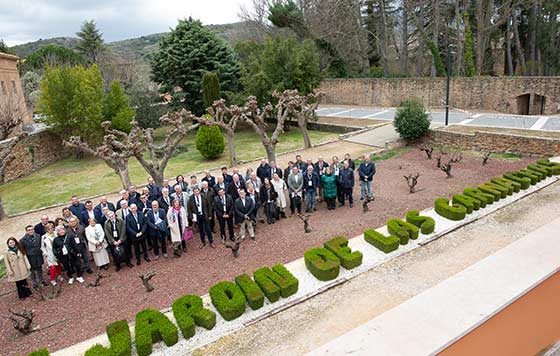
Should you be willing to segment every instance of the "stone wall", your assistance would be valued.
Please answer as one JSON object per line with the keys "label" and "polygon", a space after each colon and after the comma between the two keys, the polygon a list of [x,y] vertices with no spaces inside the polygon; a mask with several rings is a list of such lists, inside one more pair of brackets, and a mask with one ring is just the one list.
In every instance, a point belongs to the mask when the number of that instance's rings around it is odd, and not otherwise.
{"label": "stone wall", "polygon": [[477,131],[473,134],[458,133],[440,130],[431,130],[427,138],[430,143],[434,145],[458,148],[483,152],[504,153],[516,153],[525,155],[556,156],[560,154],[560,139],[541,137],[532,137],[509,134],[503,134],[491,132]]}
{"label": "stone wall", "polygon": [[21,139],[15,146],[13,150],[15,157],[8,165],[5,171],[5,180],[8,181],[27,175],[44,166],[57,161],[70,155],[72,151],[62,146],[61,140],[58,136],[47,131],[43,130],[29,135]]}
{"label": "stone wall", "polygon": [[[506,113],[519,114],[522,99],[518,97],[528,94],[533,96],[530,114],[540,114],[541,105],[539,96],[545,96],[543,114],[553,114],[560,113],[560,77],[460,77],[451,79],[450,94],[450,105],[456,108],[478,110],[490,110]],[[405,99],[413,97],[421,98],[427,107],[445,107],[446,78],[385,78],[381,79],[366,78],[362,79],[325,79],[318,89],[326,94],[323,103],[328,104],[368,105],[372,106],[391,107],[396,106]]]}

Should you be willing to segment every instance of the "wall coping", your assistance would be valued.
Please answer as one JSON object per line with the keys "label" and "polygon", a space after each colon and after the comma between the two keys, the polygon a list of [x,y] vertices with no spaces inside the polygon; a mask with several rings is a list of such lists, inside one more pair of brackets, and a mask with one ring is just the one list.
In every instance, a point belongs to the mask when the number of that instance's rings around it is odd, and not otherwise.
{"label": "wall coping", "polygon": [[[463,77],[452,76],[450,80],[465,80],[492,79],[498,80],[521,79],[525,79],[529,80],[536,79],[560,79],[560,76],[498,76],[500,77],[492,76],[485,76]],[[357,80],[361,81],[384,80],[431,80],[435,81],[440,80],[446,80],[446,77],[395,77],[393,78],[387,77],[383,78],[325,78],[321,81],[346,81]]]}
{"label": "wall coping", "polygon": [[536,139],[548,141],[553,142],[560,142],[560,139],[553,138],[549,137],[533,136],[529,136],[517,134],[505,133],[500,133],[488,131],[481,130],[477,130],[473,133],[455,132],[451,131],[439,130],[429,130],[432,132],[437,133],[441,133],[453,135],[459,135],[473,137],[477,136],[477,134],[482,134],[498,136],[504,136],[513,138],[530,139]]}

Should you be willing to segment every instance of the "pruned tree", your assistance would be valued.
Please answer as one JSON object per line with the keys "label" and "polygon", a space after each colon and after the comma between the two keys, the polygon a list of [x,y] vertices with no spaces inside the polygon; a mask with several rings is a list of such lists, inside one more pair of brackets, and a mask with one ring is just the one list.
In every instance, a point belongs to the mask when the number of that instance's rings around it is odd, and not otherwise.
{"label": "pruned tree", "polygon": [[140,277],[145,288],[147,292],[150,292],[154,290],[155,288],[150,282],[150,281],[156,274],[157,273],[153,271],[149,271],[149,272],[143,274],[138,277]]}
{"label": "pruned tree", "polygon": [[453,177],[452,176],[451,172],[452,168],[452,164],[451,160],[446,163],[442,165],[441,165],[440,169],[444,172],[446,173],[446,177],[449,178]]}
{"label": "pruned tree", "polygon": [[8,310],[11,315],[9,318],[12,322],[12,324],[15,330],[24,335],[26,335],[34,331],[31,327],[35,316],[33,310],[25,309],[20,312],[15,312],[11,310]]}
{"label": "pruned tree", "polygon": [[[296,106],[293,112],[293,114],[297,120],[298,126],[302,133],[304,141],[304,148],[308,149],[312,147],[312,144],[307,126],[310,121],[316,121],[317,119],[315,112],[324,94],[320,92],[307,94],[308,95],[299,95],[297,90],[287,90],[281,95],[291,95]],[[283,103],[291,103],[292,100],[287,100]]]}
{"label": "pruned tree", "polygon": [[90,282],[86,287],[88,288],[97,287],[101,285],[100,282],[102,278],[105,278],[105,276],[101,274],[99,270],[96,273],[96,278],[94,282]]}
{"label": "pruned tree", "polygon": [[57,298],[61,294],[62,288],[62,283],[59,283],[55,285],[45,286],[40,286],[38,290],[38,295],[41,301],[46,301]]}
{"label": "pruned tree", "polygon": [[26,108],[23,100],[17,100],[13,95],[8,95],[0,100],[0,142],[12,136],[17,133],[21,132],[21,127],[25,117]]}
{"label": "pruned tree", "polygon": [[491,152],[486,152],[488,153],[484,153],[482,160],[482,164],[483,166],[487,164],[491,154]]}
{"label": "pruned tree", "polygon": [[230,164],[234,167],[237,163],[235,152],[234,135],[238,123],[243,114],[243,108],[241,108],[236,105],[227,106],[225,99],[215,100],[211,107],[207,108],[207,111],[210,117],[205,116],[198,118],[193,118],[203,124],[209,126],[216,125],[220,127],[226,134],[230,158]]}
{"label": "pruned tree", "polygon": [[443,157],[443,156],[448,154],[449,153],[442,149],[440,149],[439,151],[439,155],[440,156],[436,157],[436,166],[437,168],[441,168],[441,161]]}
{"label": "pruned tree", "polygon": [[233,240],[231,244],[227,243],[224,239],[222,242],[225,246],[227,248],[231,249],[233,257],[236,258],[239,256],[239,250],[242,240],[240,236],[241,235],[236,234],[235,237],[234,242]]}
{"label": "pruned tree", "polygon": [[369,211],[369,203],[374,199],[373,195],[371,200],[369,197],[365,197],[367,198],[363,200],[362,205],[362,210],[364,213],[368,211]]}
{"label": "pruned tree", "polygon": [[104,132],[103,143],[96,148],[92,148],[89,143],[82,141],[80,137],[73,136],[63,142],[65,146],[76,148],[81,151],[104,160],[107,165],[114,170],[116,174],[120,177],[123,188],[127,189],[132,184],[129,175],[129,169],[128,164],[129,160],[140,147],[140,143],[135,140],[136,134],[134,127],[129,134],[116,130],[110,128],[110,122],[105,120],[102,124]]}
{"label": "pruned tree", "polygon": [[275,152],[277,143],[279,142],[279,137],[284,131],[284,123],[290,113],[289,107],[282,102],[283,98],[279,98],[279,102],[276,106],[276,128],[270,136],[267,132],[267,124],[265,120],[267,116],[272,116],[273,112],[273,106],[269,102],[262,111],[258,106],[257,100],[255,96],[249,96],[246,103],[243,118],[254,130],[259,136],[267,154],[268,161],[275,161],[276,157]]}
{"label": "pruned tree", "polygon": [[[133,155],[151,177],[155,180],[156,184],[161,186],[163,182],[165,169],[176,148],[184,137],[191,131],[195,129],[200,125],[199,123],[189,126],[186,123],[195,119],[194,115],[189,111],[182,109],[180,111],[166,114],[160,117],[160,121],[163,126],[168,126],[171,128],[166,133],[164,141],[159,145],[154,141],[152,128],[141,128],[136,121],[132,121],[131,141],[137,143],[133,148]],[[144,149],[148,149],[149,159],[144,158]]]}
{"label": "pruned tree", "polygon": [[405,179],[409,188],[409,193],[411,193],[411,194],[415,192],[415,186],[417,185],[420,174],[418,173],[414,174],[416,175],[410,174],[408,176],[404,176]]}
{"label": "pruned tree", "polygon": [[309,214],[304,214],[306,215],[301,214],[297,214],[298,217],[302,220],[303,224],[304,231],[305,233],[309,233],[313,230],[309,227],[309,222],[308,222],[311,215]]}
{"label": "pruned tree", "polygon": [[422,151],[426,153],[428,159],[432,159],[432,155],[434,148],[431,146],[427,144],[423,144],[418,147],[420,151]]}
{"label": "pruned tree", "polygon": [[461,162],[463,157],[461,152],[453,152],[453,154],[451,156],[449,161],[452,163],[459,163]]}

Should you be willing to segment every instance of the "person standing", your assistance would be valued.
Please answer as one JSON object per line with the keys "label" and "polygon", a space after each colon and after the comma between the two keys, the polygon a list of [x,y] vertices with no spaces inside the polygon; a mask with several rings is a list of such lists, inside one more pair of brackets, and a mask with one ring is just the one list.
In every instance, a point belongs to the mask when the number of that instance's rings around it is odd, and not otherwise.
{"label": "person standing", "polygon": [[322,177],[324,173],[326,168],[329,166],[328,163],[323,160],[322,156],[320,156],[317,161],[314,165],[314,170],[316,174],[317,174],[319,179],[318,192],[319,202],[322,202],[323,198]]}
{"label": "person standing", "polygon": [[330,167],[325,167],[325,173],[322,177],[323,195],[326,202],[328,210],[335,210],[336,206],[337,189],[336,184],[337,177],[333,174]]}
{"label": "person standing", "polygon": [[127,216],[130,214],[130,209],[127,200],[121,200],[119,204],[120,210],[119,208],[116,212],[116,215],[124,221],[126,221]]}
{"label": "person standing", "polygon": [[116,210],[115,206],[113,203],[109,202],[108,201],[106,196],[102,196],[98,205],[96,207],[95,205],[94,211],[96,212],[96,216],[98,216],[102,215],[103,208],[107,207],[109,210],[115,212]]}
{"label": "person standing", "polygon": [[127,215],[126,222],[127,238],[129,245],[133,244],[134,248],[134,252],[136,259],[136,266],[141,264],[141,252],[142,250],[143,257],[146,262],[150,262],[151,261],[148,256],[147,249],[146,237],[147,233],[147,225],[144,216],[138,210],[136,204],[132,204],[130,207],[130,214]]}
{"label": "person standing", "polygon": [[[62,209],[62,217],[66,223],[67,224],[69,224],[69,220],[73,217],[77,219],[79,219],[66,207]],[[40,234],[39,236],[41,236]]]}
{"label": "person standing", "polygon": [[294,162],[290,160],[288,163],[288,165],[285,169],[282,176],[279,175],[279,177],[285,181],[287,183],[289,177],[292,173],[294,164]]}
{"label": "person standing", "polygon": [[48,285],[43,276],[42,271],[42,266],[44,262],[42,253],[41,248],[41,237],[34,232],[33,226],[27,225],[25,229],[25,234],[19,241],[23,247],[26,255],[28,259],[30,266],[32,285],[34,289],[38,288],[38,283],[40,283],[44,286]]}
{"label": "person standing", "polygon": [[109,211],[108,219],[105,223],[104,228],[105,236],[108,242],[111,246],[111,251],[116,267],[116,272],[120,271],[120,264],[124,261],[130,269],[134,266],[130,263],[130,256],[127,251],[126,247],[127,243],[127,238],[125,222],[114,213]]}
{"label": "person standing", "polygon": [[207,239],[211,248],[214,248],[212,232],[210,226],[210,217],[211,209],[208,203],[200,193],[199,187],[195,186],[193,190],[193,195],[190,197],[187,210],[188,214],[189,225],[196,223],[199,229],[201,242],[199,248],[203,248],[206,244]]}
{"label": "person standing", "polygon": [[56,236],[53,225],[49,224],[46,228],[47,232],[41,237],[41,250],[43,254],[46,258],[47,264],[49,271],[50,281],[52,285],[56,285],[57,278],[60,281],[64,279],[61,275],[61,262],[57,258],[55,254],[54,247],[54,240]]}
{"label": "person standing", "polygon": [[303,194],[303,178],[298,169],[296,165],[294,165],[292,172],[288,179],[288,183],[287,183],[289,190],[290,202],[290,206],[291,214],[293,215],[295,210],[297,209],[298,214],[301,214],[302,205],[301,202]]}
{"label": "person standing", "polygon": [[[267,162],[266,159],[262,159],[260,164],[256,171],[256,175],[260,180],[262,183],[266,177],[270,177],[271,171],[270,166]],[[258,191],[260,187],[256,187],[254,188]]]}
{"label": "person standing", "polygon": [[149,234],[152,239],[152,243],[156,261],[159,258],[159,254],[160,246],[161,244],[161,250],[164,258],[167,258],[167,240],[168,230],[166,214],[164,210],[159,207],[159,203],[156,201],[152,201],[151,205],[151,209],[147,213],[147,222],[149,230]]}
{"label": "person standing", "polygon": [[218,196],[214,197],[214,210],[219,224],[220,230],[220,235],[223,243],[225,241],[226,235],[225,231],[227,223],[229,236],[229,240],[234,241],[234,224],[233,220],[234,214],[234,204],[231,196],[227,195],[223,188],[219,188],[218,192]]}
{"label": "person standing", "polygon": [[259,192],[261,205],[263,206],[263,209],[267,218],[267,224],[273,224],[278,217],[277,211],[276,202],[278,195],[275,190],[268,177],[265,177],[263,186]]}
{"label": "person standing", "polygon": [[213,187],[213,188],[216,194],[218,193],[219,189],[223,189],[225,193],[226,191],[227,193],[227,185],[224,181],[224,180],[223,176],[219,176],[218,175],[216,184]]}
{"label": "person standing", "polygon": [[210,210],[210,215],[209,220],[210,226],[212,233],[215,233],[215,229],[214,208],[214,201],[215,193],[213,189],[209,188],[209,185],[207,181],[202,181],[201,184],[201,194],[205,200],[206,200]]}
{"label": "person standing", "polygon": [[258,214],[259,216],[260,214],[259,219],[261,223],[264,223],[264,219],[262,215],[262,211],[260,202],[260,198],[259,194],[255,189],[252,183],[247,183],[246,188],[246,199],[251,200],[253,203],[253,207],[251,215],[251,220],[253,221],[253,225],[256,225],[257,217]]}
{"label": "person standing", "polygon": [[34,232],[38,234],[40,236],[44,235],[46,232],[46,225],[49,224],[53,224],[54,226],[54,222],[49,219],[47,215],[42,215],[40,219],[41,219],[40,223],[36,224],[34,227]]}
{"label": "person standing", "polygon": [[4,258],[7,275],[6,280],[10,282],[15,282],[19,299],[22,300],[33,295],[27,283],[27,279],[30,274],[31,266],[25,253],[25,249],[13,236],[7,239],[7,248],[4,253]]}
{"label": "person standing", "polygon": [[188,187],[188,185],[184,180],[184,176],[182,175],[178,175],[176,178],[176,182],[173,188],[174,192],[175,190],[175,186],[179,186],[181,190],[181,191],[186,192]]}
{"label": "person standing", "polygon": [[103,227],[93,218],[88,221],[89,225],[85,228],[85,232],[88,243],[89,250],[93,255],[94,260],[95,264],[98,268],[98,270],[102,268],[107,270],[110,262],[109,260],[109,256],[106,249],[108,246],[107,240],[105,238],[105,233]]}
{"label": "person standing", "polygon": [[175,191],[171,196],[172,199],[177,199],[181,205],[182,206],[186,208],[187,207],[188,199],[188,194],[185,192],[181,190],[181,186],[177,185],[175,185],[174,188]]}
{"label": "person standing", "polygon": [[66,230],[63,226],[57,226],[55,229],[56,236],[53,241],[53,250],[56,257],[62,264],[67,273],[68,279],[68,284],[74,284],[74,272],[77,276],[76,280],[80,283],[83,283],[81,263],[80,263],[78,258],[81,253],[81,250],[70,249],[68,245]]}
{"label": "person standing", "polygon": [[85,208],[82,212],[82,214],[80,217],[80,222],[84,227],[88,226],[88,220],[92,218],[96,218],[96,220],[100,218],[101,211],[99,211],[99,216],[96,216],[96,212],[95,214],[93,207],[93,204],[91,200],[87,200],[85,203]]}
{"label": "person standing", "polygon": [[221,169],[223,180],[226,185],[230,185],[233,181],[233,179],[232,175],[228,174],[226,165],[225,167],[224,165]]}
{"label": "person standing", "polygon": [[162,188],[161,192],[161,196],[158,201],[160,208],[161,208],[166,212],[168,211],[171,205],[172,199],[169,195],[169,191],[168,188]]}
{"label": "person standing", "polygon": [[371,160],[371,158],[369,154],[364,155],[364,162],[360,163],[358,170],[360,183],[360,200],[363,201],[367,197],[367,201],[371,201],[373,197],[372,186],[373,177],[376,173],[375,164]]}
{"label": "person standing", "polygon": [[172,204],[167,213],[167,220],[170,231],[172,244],[175,246],[180,243],[182,247],[182,252],[187,252],[187,247],[186,242],[183,238],[185,229],[187,228],[188,221],[187,217],[186,210],[180,203],[177,199],[172,201]]}
{"label": "person standing", "polygon": [[344,157],[344,161],[347,161],[349,165],[349,168],[355,171],[355,163],[351,158],[350,154],[348,153],[346,153]]}
{"label": "person standing", "polygon": [[161,197],[161,188],[156,185],[154,180],[152,177],[148,177],[148,183],[146,187],[148,189],[150,201],[157,200]]}
{"label": "person standing", "polygon": [[353,206],[353,198],[352,193],[355,181],[354,176],[354,172],[349,166],[349,161],[345,160],[343,166],[344,167],[340,170],[339,177],[339,183],[340,187],[342,196],[342,200],[340,204],[341,207],[344,206],[346,198],[348,198],[350,208],[354,207]]}
{"label": "person standing", "polygon": [[227,192],[232,198],[235,202],[239,197],[239,193],[241,189],[245,189],[241,182],[240,177],[239,175],[235,174],[234,173],[232,180],[232,181],[227,187]]}
{"label": "person standing", "polygon": [[216,184],[216,180],[214,176],[211,175],[210,171],[206,170],[207,171],[204,171],[205,176],[201,179],[202,182],[206,182],[208,183],[208,187],[213,189],[214,185]]}
{"label": "person standing", "polygon": [[277,201],[276,203],[279,210],[279,214],[281,218],[286,218],[285,210],[287,206],[285,191],[287,190],[287,186],[285,182],[277,173],[273,173],[273,178],[271,182],[277,194]]}
{"label": "person standing", "polygon": [[255,240],[255,235],[253,225],[251,219],[253,208],[253,201],[246,198],[246,193],[243,188],[239,193],[239,198],[234,202],[235,218],[236,224],[240,226],[240,236],[243,241],[245,238],[245,231],[248,231],[251,239]]}
{"label": "person standing", "polygon": [[274,174],[278,174],[279,178],[283,179],[283,172],[281,168],[277,167],[277,166],[275,161],[271,161],[270,164],[270,175],[267,177],[271,180],[273,179],[274,175]]}
{"label": "person standing", "polygon": [[90,266],[90,256],[84,226],[78,223],[78,220],[72,217],[69,222],[66,233],[70,241],[74,241],[75,244],[81,246],[82,249],[81,254],[81,262],[87,273],[92,274],[93,272]]}
{"label": "person standing", "polygon": [[314,172],[314,168],[313,164],[307,165],[307,171],[303,177],[303,190],[305,194],[306,212],[311,212],[316,210],[315,203],[316,205],[316,196],[317,190],[319,186],[319,179],[318,174]]}
{"label": "person standing", "polygon": [[85,210],[85,207],[83,203],[81,203],[76,195],[73,195],[71,199],[71,205],[67,208],[71,211],[73,215],[79,218],[80,217],[83,210]]}

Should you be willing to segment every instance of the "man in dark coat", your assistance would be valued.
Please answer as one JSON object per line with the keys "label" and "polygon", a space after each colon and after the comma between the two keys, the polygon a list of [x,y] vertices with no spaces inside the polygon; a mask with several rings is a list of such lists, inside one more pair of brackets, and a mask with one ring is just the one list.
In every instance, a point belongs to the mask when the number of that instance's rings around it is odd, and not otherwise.
{"label": "man in dark coat", "polygon": [[[80,225],[76,218],[72,217],[69,221],[69,225],[66,229],[66,234],[69,240],[73,240],[75,245],[79,245],[82,249],[80,262],[82,263],[87,273],[92,274],[93,272],[90,266],[90,254],[88,248],[87,240],[85,234],[85,230],[84,226]],[[78,238],[80,242],[77,241],[76,238]]]}
{"label": "man in dark coat", "polygon": [[266,159],[262,159],[260,164],[258,168],[256,170],[256,174],[260,179],[262,183],[266,177],[271,177],[271,173],[270,166],[266,161]]}
{"label": "man in dark coat", "polygon": [[151,177],[148,178],[148,183],[146,187],[149,191],[149,196],[151,201],[156,200],[158,200],[161,196],[161,189],[155,183],[154,179]]}
{"label": "man in dark coat", "polygon": [[246,188],[244,186],[240,179],[239,175],[235,174],[233,177],[233,181],[228,185],[227,189],[227,193],[231,196],[234,201],[238,199],[239,197],[239,191]]}
{"label": "man in dark coat", "polygon": [[158,203],[160,207],[161,208],[167,213],[172,203],[173,199],[170,197],[168,188],[162,188],[161,193],[161,197],[158,199]]}
{"label": "man in dark coat", "polygon": [[235,239],[234,234],[234,220],[233,222],[234,214],[234,204],[233,200],[230,195],[226,194],[224,189],[222,187],[218,191],[218,195],[214,199],[214,211],[220,227],[220,235],[223,242],[226,237],[225,229],[227,224],[229,234],[229,238],[232,242]]}
{"label": "man in dark coat", "polygon": [[339,185],[342,192],[342,198],[340,206],[344,206],[346,198],[348,198],[350,208],[354,207],[353,206],[353,201],[352,192],[354,185],[354,172],[349,166],[349,161],[345,159],[343,168],[339,171]]}
{"label": "man in dark coat", "polygon": [[203,173],[205,173],[205,175],[201,180],[203,183],[204,181],[208,182],[208,186],[213,189],[216,183],[216,181],[215,177],[210,174],[210,171],[207,170]]}
{"label": "man in dark coat", "polygon": [[360,163],[358,170],[360,183],[360,200],[364,200],[367,196],[367,200],[371,201],[373,197],[372,186],[373,177],[376,172],[375,164],[371,160],[371,158],[369,154],[366,155],[364,155],[364,162]]}
{"label": "man in dark coat", "polygon": [[38,288],[39,281],[43,286],[47,286],[48,284],[44,279],[42,272],[42,266],[44,262],[42,253],[41,248],[41,236],[34,232],[34,229],[32,225],[27,225],[25,229],[25,234],[19,241],[25,249],[25,253],[27,257],[31,267],[31,277],[33,288]]}
{"label": "man in dark coat", "polygon": [[[282,169],[276,166],[276,162],[275,161],[271,161],[270,164],[270,175],[268,176],[271,181],[272,181],[275,172],[276,173],[277,173],[280,179],[281,178],[282,180],[283,176],[283,172]],[[264,185],[264,178],[262,181]]]}
{"label": "man in dark coat", "polygon": [[312,164],[307,166],[307,171],[303,173],[303,191],[305,195],[306,212],[316,211],[315,203],[316,205],[316,194],[319,187],[319,177],[314,170],[314,166]]}
{"label": "man in dark coat", "polygon": [[89,219],[92,218],[96,219],[98,222],[101,218],[101,212],[100,210],[99,215],[96,215],[96,211],[93,209],[93,205],[92,201],[89,200],[85,202],[85,208],[82,212],[81,216],[79,216],[80,222],[83,226],[87,227],[89,224]]}
{"label": "man in dark coat", "polygon": [[169,233],[167,223],[166,213],[163,209],[159,208],[159,203],[154,200],[151,204],[151,208],[147,212],[147,222],[149,230],[149,234],[152,240],[152,244],[156,260],[159,259],[159,248],[161,244],[162,253],[164,258],[167,258],[167,237]]}
{"label": "man in dark coat", "polygon": [[140,248],[142,248],[143,255],[145,262],[150,262],[147,252],[147,245],[146,241],[147,235],[147,224],[145,219],[142,213],[138,211],[138,208],[136,204],[132,204],[130,207],[130,214],[126,217],[126,221],[127,239],[129,245],[133,244],[136,258],[136,264],[139,265],[141,264],[141,260],[140,256],[141,252]]}
{"label": "man in dark coat", "polygon": [[317,161],[314,165],[314,170],[317,174],[319,178],[319,189],[318,187],[319,202],[322,202],[323,198],[322,181],[322,177],[325,172],[325,169],[330,166],[329,165],[328,163],[324,161],[322,157],[320,156]]}
{"label": "man in dark coat", "polygon": [[255,240],[254,228],[251,219],[254,209],[253,200],[246,198],[246,193],[244,189],[239,191],[239,198],[234,202],[235,218],[236,224],[240,225],[240,236],[242,240],[245,238],[245,230],[247,229],[249,233],[251,239]]}
{"label": "man in dark coat", "polygon": [[116,210],[116,208],[114,204],[110,202],[107,201],[107,197],[106,196],[102,196],[100,199],[100,203],[94,207],[94,209],[98,215],[95,216],[100,216],[104,215],[102,213],[104,207],[106,207],[111,211],[115,212]]}
{"label": "man in dark coat", "polygon": [[228,185],[224,182],[224,180],[223,176],[218,176],[216,180],[216,184],[213,187],[216,195],[220,189],[224,189],[225,192],[227,192]]}
{"label": "man in dark coat", "polygon": [[222,176],[226,185],[230,185],[233,181],[233,179],[232,175],[228,174],[227,171],[227,167],[225,166],[221,168]]}
{"label": "man in dark coat", "polygon": [[213,189],[209,187],[209,185],[208,181],[202,181],[201,184],[200,188],[200,192],[203,197],[207,202],[210,208],[210,214],[209,221],[211,229],[211,230],[214,234],[215,231],[215,227],[214,210],[213,212],[214,205],[214,201],[215,193]]}
{"label": "man in dark coat", "polygon": [[212,232],[210,226],[210,221],[211,207],[201,194],[198,186],[193,187],[193,194],[189,199],[187,206],[189,226],[192,226],[193,222],[197,224],[200,234],[201,243],[199,248],[203,248],[206,244],[206,239],[208,240],[210,247],[214,248]]}
{"label": "man in dark coat", "polygon": [[42,237],[46,232],[46,225],[50,223],[51,224],[54,226],[54,222],[50,220],[49,219],[47,215],[43,215],[42,214],[40,223],[36,224],[34,227],[34,232],[38,234],[38,235]]}
{"label": "man in dark coat", "polygon": [[349,168],[355,171],[355,163],[351,158],[350,154],[348,153],[346,153],[344,157],[344,160],[349,162]]}
{"label": "man in dark coat", "polygon": [[124,261],[130,269],[134,266],[130,263],[130,256],[127,251],[126,246],[127,237],[125,223],[121,218],[117,217],[115,213],[109,212],[109,219],[106,221],[104,226],[105,236],[111,248],[111,253],[116,266],[117,273],[120,269],[120,264]]}
{"label": "man in dark coat", "polygon": [[79,201],[78,197],[74,195],[71,199],[71,204],[69,207],[69,208],[73,215],[79,218],[81,217],[81,214],[82,212],[85,208],[84,204]]}

